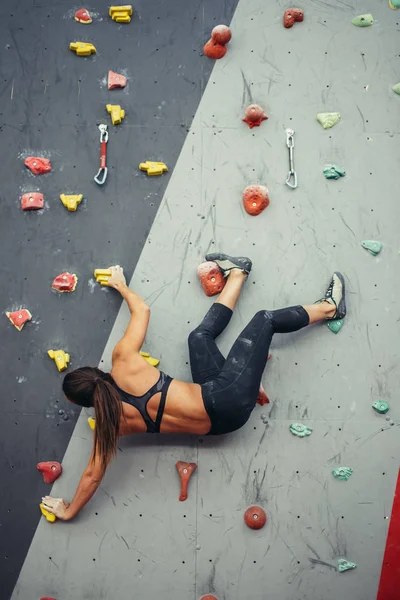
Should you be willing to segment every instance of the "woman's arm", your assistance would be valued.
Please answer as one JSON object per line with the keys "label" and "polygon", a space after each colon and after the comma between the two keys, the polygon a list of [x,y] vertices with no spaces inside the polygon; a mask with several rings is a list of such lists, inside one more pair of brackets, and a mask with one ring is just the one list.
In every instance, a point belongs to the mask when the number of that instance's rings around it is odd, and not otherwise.
{"label": "woman's arm", "polygon": [[135,293],[126,285],[126,281],[123,270],[120,266],[111,267],[111,274],[108,284],[119,292],[127,304],[131,314],[131,318],[123,337],[118,343],[114,351],[114,356],[124,354],[132,354],[132,352],[139,352],[143,344],[146,334],[150,317],[150,309],[143,299]]}
{"label": "woman's arm", "polygon": [[61,520],[68,521],[75,517],[78,513],[87,503],[92,497],[98,488],[105,474],[105,469],[102,467],[100,459],[96,458],[93,462],[93,452],[89,463],[82,476],[73,499],[71,503],[67,503],[63,499],[47,496],[42,499],[44,508]]}

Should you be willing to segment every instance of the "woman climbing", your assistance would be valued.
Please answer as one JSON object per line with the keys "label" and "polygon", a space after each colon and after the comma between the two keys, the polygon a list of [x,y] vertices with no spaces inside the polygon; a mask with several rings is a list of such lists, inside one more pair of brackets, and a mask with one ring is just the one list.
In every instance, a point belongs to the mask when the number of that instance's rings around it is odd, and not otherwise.
{"label": "woman climbing", "polygon": [[344,278],[340,273],[335,272],[324,297],[312,305],[257,312],[235,342],[226,360],[219,350],[215,340],[228,325],[242,288],[252,268],[251,259],[218,253],[206,255],[206,260],[216,262],[227,279],[225,287],[198,327],[191,332],[188,339],[191,370],[194,383],[187,383],[172,378],[150,365],[140,354],[149,323],[150,309],[142,299],[127,287],[122,267],[112,267],[109,285],[118,291],[127,302],[131,315],[125,334],[115,347],[112,356],[112,368],[110,374],[93,367],[78,368],[64,376],[63,391],[68,400],[82,407],[94,407],[96,422],[92,454],[71,503],[48,496],[43,498],[44,508],[63,520],[71,520],[91,498],[99,486],[112,456],[116,454],[118,436],[138,433],[182,433],[219,435],[235,431],[246,423],[255,405],[272,338],[275,333],[293,332],[318,321],[341,319],[346,315]]}

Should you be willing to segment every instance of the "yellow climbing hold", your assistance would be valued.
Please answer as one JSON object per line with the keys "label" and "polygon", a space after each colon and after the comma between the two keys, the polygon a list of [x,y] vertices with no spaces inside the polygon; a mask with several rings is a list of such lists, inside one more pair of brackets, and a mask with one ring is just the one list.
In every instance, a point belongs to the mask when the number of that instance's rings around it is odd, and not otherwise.
{"label": "yellow climbing hold", "polygon": [[88,417],[88,422],[89,426],[93,431],[95,428],[95,418],[91,417]]}
{"label": "yellow climbing hold", "polygon": [[70,355],[63,350],[48,350],[48,356],[55,361],[57,367],[60,372],[65,370],[67,368],[68,364],[70,361]]}
{"label": "yellow climbing hold", "polygon": [[121,105],[114,105],[108,104],[107,103],[106,108],[111,117],[112,123],[114,125],[120,124],[124,118],[125,116],[125,110],[121,109]]}
{"label": "yellow climbing hold", "polygon": [[94,274],[94,276],[97,282],[104,286],[108,286],[108,281],[111,276],[111,269],[95,269]]}
{"label": "yellow climbing hold", "polygon": [[128,23],[131,21],[131,17],[133,12],[132,5],[122,5],[120,6],[110,6],[109,10],[109,14],[113,20],[119,23]]}
{"label": "yellow climbing hold", "polygon": [[77,56],[90,56],[93,52],[93,54],[96,53],[96,49],[94,45],[90,43],[82,42],[77,42],[79,41],[75,42],[71,42],[69,47],[72,51],[76,52]]}
{"label": "yellow climbing hold", "polygon": [[165,163],[161,162],[145,161],[147,162],[140,163],[139,165],[139,169],[143,171],[146,171],[149,176],[157,176],[161,175],[166,172],[168,172],[168,169]]}
{"label": "yellow climbing hold", "polygon": [[160,361],[159,359],[156,359],[150,356],[150,354],[146,352],[140,351],[140,354],[150,365],[155,367],[159,365]]}
{"label": "yellow climbing hold", "polygon": [[72,195],[60,194],[60,199],[63,204],[69,211],[73,212],[77,210],[77,206],[82,202],[83,196],[82,194],[76,195]]}
{"label": "yellow climbing hold", "polygon": [[45,509],[43,504],[41,502],[40,507],[40,509],[43,516],[45,516],[47,521],[53,523],[56,521],[56,516]]}

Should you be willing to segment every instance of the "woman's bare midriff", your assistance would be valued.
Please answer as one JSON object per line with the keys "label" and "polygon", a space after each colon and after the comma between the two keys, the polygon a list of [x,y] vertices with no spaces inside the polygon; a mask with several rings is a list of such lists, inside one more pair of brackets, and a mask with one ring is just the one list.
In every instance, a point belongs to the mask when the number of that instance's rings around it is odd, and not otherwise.
{"label": "woman's bare midriff", "polygon": [[[161,433],[190,433],[198,435],[205,435],[211,430],[211,423],[202,399],[201,388],[198,384],[188,383],[173,378],[167,393],[166,402],[160,429]],[[159,379],[159,371],[150,365],[138,354],[128,360],[114,360],[111,375],[118,386],[125,391],[136,396],[140,396],[146,393]],[[120,425],[120,435],[126,435],[146,432],[147,428],[138,410],[129,404],[123,402],[123,414]],[[151,419],[155,421],[162,393],[157,393],[148,401],[147,410]]]}

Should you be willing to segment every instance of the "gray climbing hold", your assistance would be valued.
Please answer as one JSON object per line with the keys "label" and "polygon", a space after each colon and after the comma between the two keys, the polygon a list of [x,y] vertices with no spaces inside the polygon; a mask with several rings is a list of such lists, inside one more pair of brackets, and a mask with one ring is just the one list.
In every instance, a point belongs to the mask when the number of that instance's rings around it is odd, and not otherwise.
{"label": "gray climbing hold", "polygon": [[63,409],[59,409],[58,413],[59,415],[63,415],[65,411]]}
{"label": "gray climbing hold", "polygon": [[357,568],[357,564],[346,560],[347,559],[338,559],[338,570],[340,573]]}
{"label": "gray climbing hold", "polygon": [[332,471],[333,476],[337,479],[341,480],[346,481],[350,478],[353,472],[353,469],[349,467],[338,467]]}
{"label": "gray climbing hold", "polygon": [[361,242],[362,247],[366,249],[374,256],[375,256],[380,253],[381,250],[383,246],[381,242],[372,240],[365,240]]}
{"label": "gray climbing hold", "polygon": [[346,172],[344,168],[339,166],[335,164],[328,164],[324,167],[323,172],[326,179],[333,179],[337,180],[341,177],[345,176]]}
{"label": "gray climbing hold", "polygon": [[334,333],[337,334],[341,328],[343,324],[344,319],[337,319],[335,320],[331,320],[326,322],[327,327]]}
{"label": "gray climbing hold", "polygon": [[62,418],[63,418],[64,421],[68,421],[69,420],[69,416],[66,414],[64,414]]}
{"label": "gray climbing hold", "polygon": [[400,83],[395,84],[392,88],[392,89],[395,93],[400,95]]}
{"label": "gray climbing hold", "polygon": [[312,431],[313,431],[312,428],[302,424],[296,423],[292,423],[289,428],[292,434],[297,436],[300,437],[305,437],[311,435]]}
{"label": "gray climbing hold", "polygon": [[317,119],[324,129],[328,129],[334,126],[334,125],[338,123],[341,117],[339,112],[331,112],[329,113],[318,113],[317,115]]}
{"label": "gray climbing hold", "polygon": [[372,406],[377,412],[381,414],[385,414],[389,411],[390,407],[388,403],[385,401],[381,401],[377,400],[379,401],[374,402]]}
{"label": "gray climbing hold", "polygon": [[366,27],[371,26],[374,22],[373,15],[369,13],[367,14],[360,15],[352,19],[352,24],[359,27]]}

